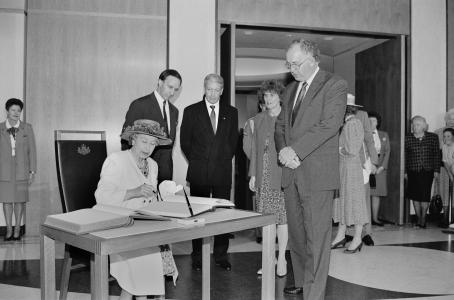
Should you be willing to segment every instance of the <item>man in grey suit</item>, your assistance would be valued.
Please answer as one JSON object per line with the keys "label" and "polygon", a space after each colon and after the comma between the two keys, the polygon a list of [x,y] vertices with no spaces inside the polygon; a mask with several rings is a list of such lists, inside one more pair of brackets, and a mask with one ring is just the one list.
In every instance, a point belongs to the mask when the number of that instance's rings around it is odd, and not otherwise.
{"label": "man in grey suit", "polygon": [[319,69],[319,50],[316,44],[305,40],[297,40],[291,44],[286,54],[287,66],[295,80],[287,86],[283,99],[283,108],[276,122],[275,140],[280,162],[283,166],[282,187],[284,188],[288,222],[289,240],[295,284],[284,289],[285,294],[304,294],[304,299],[311,300],[324,299],[330,258],[332,205],[334,192],[339,186],[338,134],[344,118],[346,103],[347,85],[346,81],[335,75]]}

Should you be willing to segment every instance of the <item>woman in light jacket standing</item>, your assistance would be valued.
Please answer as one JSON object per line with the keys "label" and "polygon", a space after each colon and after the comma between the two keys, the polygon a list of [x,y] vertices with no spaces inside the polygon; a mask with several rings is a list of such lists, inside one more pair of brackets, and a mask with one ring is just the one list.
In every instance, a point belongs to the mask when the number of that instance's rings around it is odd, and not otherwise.
{"label": "woman in light jacket standing", "polygon": [[[20,99],[11,98],[6,102],[5,106],[7,118],[4,122],[0,123],[0,203],[3,203],[3,209],[7,228],[4,240],[7,241],[21,239],[20,227],[25,204],[29,200],[28,187],[33,182],[36,171],[36,150],[34,133],[31,124],[19,121],[24,105]],[[15,225],[13,231],[12,222],[13,211],[15,216]]]}
{"label": "woman in light jacket standing", "polygon": [[[284,197],[284,193],[281,189],[282,168],[278,165],[276,149],[274,139],[275,123],[277,117],[281,111],[280,97],[284,91],[284,86],[278,81],[273,80],[263,82],[259,91],[259,98],[263,97],[265,101],[266,110],[257,115],[254,119],[254,128],[251,155],[251,162],[249,174],[251,176],[249,186],[252,191],[257,191],[256,204],[256,210],[261,213],[271,213],[275,215],[277,220],[277,233],[279,252],[277,262],[277,266],[276,275],[281,276],[286,275],[287,269],[285,255],[288,239],[288,231]],[[261,268],[257,273],[261,275]]]}

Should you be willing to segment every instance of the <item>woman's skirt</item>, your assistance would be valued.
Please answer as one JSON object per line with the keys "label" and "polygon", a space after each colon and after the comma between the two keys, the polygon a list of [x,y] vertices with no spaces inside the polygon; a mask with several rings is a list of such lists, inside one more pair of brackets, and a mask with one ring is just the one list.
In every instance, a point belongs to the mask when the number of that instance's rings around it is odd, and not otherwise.
{"label": "woman's skirt", "polygon": [[407,190],[408,196],[411,200],[419,202],[430,202],[431,195],[431,191],[434,175],[434,171],[420,171],[416,172],[412,171],[407,171],[408,181],[408,188]]}
{"label": "woman's skirt", "polygon": [[0,181],[0,203],[21,203],[28,202],[29,198],[28,187],[28,180],[16,180],[16,161],[15,156],[12,160],[12,164],[11,168],[12,172],[10,181]]}

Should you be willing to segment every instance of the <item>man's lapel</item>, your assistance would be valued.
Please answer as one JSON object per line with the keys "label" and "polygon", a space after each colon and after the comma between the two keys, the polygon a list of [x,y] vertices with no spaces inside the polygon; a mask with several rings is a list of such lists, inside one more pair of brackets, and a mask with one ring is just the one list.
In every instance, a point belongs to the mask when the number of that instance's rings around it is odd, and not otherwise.
{"label": "man's lapel", "polygon": [[302,118],[308,106],[314,101],[315,97],[321,89],[322,88],[324,83],[325,83],[325,72],[321,70],[319,70],[315,76],[304,97],[297,113],[296,118],[294,124],[296,124],[298,120],[298,119]]}
{"label": "man's lapel", "polygon": [[214,132],[212,127],[210,118],[209,117],[207,108],[205,103],[205,99],[198,103],[200,103],[199,108],[199,112],[198,116],[200,123],[202,126],[206,134],[207,134],[210,136],[214,136]]}

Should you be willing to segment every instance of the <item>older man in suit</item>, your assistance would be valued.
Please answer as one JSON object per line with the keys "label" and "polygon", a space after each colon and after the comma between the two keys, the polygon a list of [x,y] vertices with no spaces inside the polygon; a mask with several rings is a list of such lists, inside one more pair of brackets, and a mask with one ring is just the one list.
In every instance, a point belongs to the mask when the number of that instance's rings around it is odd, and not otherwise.
{"label": "older man in suit", "polygon": [[[182,83],[182,78],[178,71],[171,69],[167,69],[160,74],[156,90],[150,94],[135,100],[132,102],[126,115],[122,131],[128,126],[132,126],[135,120],[144,119],[155,120],[163,127],[172,141],[171,145],[161,146],[157,147],[151,156],[158,163],[158,184],[164,180],[171,180],[173,176],[173,167],[172,152],[175,139],[178,120],[178,109],[171,103],[176,100],[178,91]],[[122,140],[122,151],[130,148],[128,141]]]}
{"label": "older man in suit", "polygon": [[284,289],[285,294],[303,294],[305,299],[316,300],[324,298],[330,258],[332,204],[335,189],[339,187],[338,133],[343,121],[346,106],[347,82],[337,76],[322,70],[318,67],[319,59],[319,49],[315,43],[305,40],[296,40],[290,46],[286,53],[287,66],[296,81],[289,84],[283,98],[283,108],[276,122],[275,140],[280,162],[284,165],[282,183],[284,189],[288,222],[289,240],[295,284]]}
{"label": "older man in suit", "polygon": [[[196,196],[230,199],[230,193],[232,180],[232,159],[235,153],[239,136],[238,127],[238,114],[237,109],[229,105],[220,103],[220,98],[222,94],[224,85],[222,77],[216,74],[210,74],[205,77],[204,84],[204,99],[185,108],[180,133],[181,148],[188,161],[187,180],[190,184],[191,195]],[[231,270],[227,255],[229,243],[228,234],[214,236],[214,252],[215,263],[226,270]],[[201,266],[202,239],[193,240],[192,264],[193,269],[200,270]]]}

